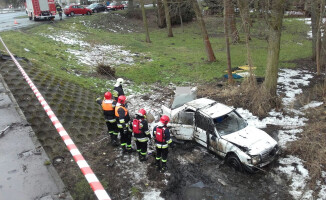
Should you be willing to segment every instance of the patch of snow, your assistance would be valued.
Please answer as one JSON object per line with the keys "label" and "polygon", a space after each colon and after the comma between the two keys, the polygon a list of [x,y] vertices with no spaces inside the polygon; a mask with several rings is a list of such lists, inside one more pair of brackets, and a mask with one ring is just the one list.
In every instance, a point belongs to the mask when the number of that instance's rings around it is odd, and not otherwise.
{"label": "patch of snow", "polygon": [[245,119],[246,119],[249,125],[259,128],[266,128],[267,124],[282,126],[284,128],[296,128],[305,125],[305,121],[307,121],[307,119],[303,117],[296,116],[290,117],[292,116],[284,116],[282,113],[273,111],[269,112],[270,116],[265,118],[261,120],[256,116],[255,116],[249,111],[245,109],[241,108],[237,108],[237,112]]}
{"label": "patch of snow", "polygon": [[320,107],[318,106],[323,105],[323,102],[319,102],[314,101],[310,102],[310,103],[306,105],[301,108],[303,110],[307,110],[305,109],[311,108]]}
{"label": "patch of snow", "polygon": [[157,190],[153,189],[148,192],[143,192],[144,196],[143,195],[143,200],[154,200],[152,199],[159,200],[165,200],[161,197],[160,196],[161,192]]}
{"label": "patch of snow", "polygon": [[291,155],[285,158],[281,158],[279,161],[282,166],[279,167],[278,170],[286,174],[291,177],[292,181],[291,185],[290,185],[292,189],[289,193],[296,199],[311,199],[313,191],[311,190],[305,191],[306,189],[306,184],[309,178],[308,170],[304,168],[302,161],[302,160],[294,156]]}
{"label": "patch of snow", "polygon": [[309,85],[310,82],[309,79],[313,78],[313,75],[309,74],[309,72],[304,70],[302,71],[290,69],[281,69],[279,73],[279,75],[278,82],[282,84],[278,84],[278,94],[282,93],[285,89],[285,96],[282,100],[284,105],[287,106],[291,104],[295,99],[295,96],[302,93],[302,89],[299,87],[300,85],[305,86]]}
{"label": "patch of snow", "polygon": [[[326,198],[326,185],[321,183],[322,182],[318,181],[317,184],[321,189],[318,195],[318,199],[316,200],[325,200]],[[322,171],[322,177],[326,183],[326,172]]]}
{"label": "patch of snow", "polygon": [[304,130],[300,129],[292,129],[288,130],[280,130],[278,134],[279,141],[278,142],[279,145],[284,148],[285,146],[286,148],[286,143],[288,142],[297,140],[299,138],[295,135],[298,133],[300,133]]}
{"label": "patch of snow", "polygon": [[59,42],[61,42],[67,45],[77,46],[81,47],[78,50],[74,49],[68,49],[65,51],[75,56],[78,60],[80,64],[91,66],[95,66],[101,64],[107,65],[113,67],[118,66],[122,64],[133,65],[134,63],[134,57],[138,55],[133,53],[128,50],[123,50],[123,46],[113,45],[92,45],[82,40],[84,38],[83,34],[66,31],[59,32],[54,35],[42,33],[44,34],[40,34],[45,37],[53,40]]}

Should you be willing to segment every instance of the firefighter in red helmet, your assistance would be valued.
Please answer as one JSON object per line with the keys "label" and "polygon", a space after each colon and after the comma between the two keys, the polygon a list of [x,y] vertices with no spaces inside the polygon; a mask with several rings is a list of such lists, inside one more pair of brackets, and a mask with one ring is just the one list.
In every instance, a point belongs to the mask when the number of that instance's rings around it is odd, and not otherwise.
{"label": "firefighter in red helmet", "polygon": [[154,127],[153,132],[156,148],[156,163],[157,169],[163,172],[167,170],[167,164],[166,166],[168,154],[168,145],[172,143],[172,139],[170,137],[170,132],[167,126],[167,125],[170,120],[168,116],[164,115],[160,118],[158,125]]}
{"label": "firefighter in red helmet", "polygon": [[147,146],[148,138],[151,138],[151,135],[148,128],[148,123],[146,119],[146,112],[144,109],[140,109],[136,114],[136,118],[133,120],[132,125],[133,134],[134,136],[137,148],[137,152],[139,153],[139,159],[141,162],[147,160]]}
{"label": "firefighter in red helmet", "polygon": [[108,130],[108,134],[109,134],[111,139],[111,143],[115,146],[119,145],[118,144],[117,140],[118,132],[116,120],[115,116],[115,112],[116,101],[112,99],[112,95],[111,92],[106,92],[104,95],[104,99],[100,98],[97,98],[96,102],[100,105],[101,105],[103,112],[105,120]]}
{"label": "firefighter in red helmet", "polygon": [[129,126],[130,118],[129,113],[126,107],[125,108],[126,101],[126,97],[123,95],[122,95],[118,97],[118,98],[115,110],[115,114],[117,121],[117,126],[119,130],[121,138],[120,137],[121,145],[123,152],[127,152],[126,151],[130,153],[132,152],[131,137],[131,131]]}

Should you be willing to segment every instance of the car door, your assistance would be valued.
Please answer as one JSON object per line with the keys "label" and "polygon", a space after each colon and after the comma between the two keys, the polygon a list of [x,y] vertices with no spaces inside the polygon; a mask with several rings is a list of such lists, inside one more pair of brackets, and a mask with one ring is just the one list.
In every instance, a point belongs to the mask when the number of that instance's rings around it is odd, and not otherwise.
{"label": "car door", "polygon": [[208,138],[209,142],[208,141],[208,146],[207,148],[212,151],[223,157],[226,155],[225,148],[227,144],[227,142],[223,139],[221,137],[217,132],[215,127],[214,126],[214,131],[209,134]]}
{"label": "car door", "polygon": [[82,6],[78,6],[78,14],[86,14],[86,9]]}
{"label": "car door", "polygon": [[71,12],[75,12],[73,13],[78,14],[78,7],[79,6],[75,5],[70,8],[72,9]]}
{"label": "car door", "polygon": [[205,147],[207,147],[207,145],[208,129],[210,128],[209,123],[210,125],[210,119],[203,115],[199,112],[196,112],[195,115],[195,123],[194,138],[196,142],[204,146]]}
{"label": "car door", "polygon": [[194,136],[194,116],[195,112],[191,110],[181,110],[176,117],[176,123],[171,130],[173,137],[174,135],[177,139],[184,140],[193,140]]}

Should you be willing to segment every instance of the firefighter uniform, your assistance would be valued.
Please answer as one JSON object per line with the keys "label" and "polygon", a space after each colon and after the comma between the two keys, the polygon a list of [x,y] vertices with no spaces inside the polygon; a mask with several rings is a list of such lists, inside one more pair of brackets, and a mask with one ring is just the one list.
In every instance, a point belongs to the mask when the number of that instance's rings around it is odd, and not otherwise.
{"label": "firefighter uniform", "polygon": [[117,136],[118,138],[118,130],[116,121],[115,112],[116,101],[112,99],[104,99],[98,98],[96,101],[102,108],[105,120],[108,130],[108,134],[109,134],[111,139],[111,143],[116,146],[117,144],[118,146]]}
{"label": "firefighter uniform", "polygon": [[113,92],[112,92],[115,99],[117,101],[119,96],[124,95],[125,95],[124,92],[123,88],[122,87],[123,80],[122,78],[118,78],[116,84],[114,86]]}
{"label": "firefighter uniform", "polygon": [[[156,165],[158,169],[158,170],[165,171],[166,171],[167,167],[166,162],[167,164],[168,150],[168,145],[172,143],[172,139],[170,137],[170,132],[166,124],[158,123],[160,124],[153,128],[153,134],[155,139],[156,153]],[[160,165],[161,163],[161,167]]]}
{"label": "firefighter uniform", "polygon": [[56,10],[57,10],[59,14],[60,20],[62,20],[62,6],[61,8],[60,4],[56,4]]}
{"label": "firefighter uniform", "polygon": [[130,118],[127,108],[125,108],[124,104],[119,103],[119,101],[120,97],[124,97],[125,96],[120,96],[118,100],[118,102],[115,109],[115,114],[117,121],[117,126],[120,133],[121,138],[120,138],[122,150],[130,152],[132,151],[131,138],[131,131],[129,126]]}
{"label": "firefighter uniform", "polygon": [[145,118],[146,117],[136,114],[136,119],[133,120],[132,127],[133,133],[135,140],[137,148],[137,152],[139,153],[139,160],[142,161],[146,161],[147,159],[147,146],[148,138],[151,138],[151,135],[148,128],[148,123]]}

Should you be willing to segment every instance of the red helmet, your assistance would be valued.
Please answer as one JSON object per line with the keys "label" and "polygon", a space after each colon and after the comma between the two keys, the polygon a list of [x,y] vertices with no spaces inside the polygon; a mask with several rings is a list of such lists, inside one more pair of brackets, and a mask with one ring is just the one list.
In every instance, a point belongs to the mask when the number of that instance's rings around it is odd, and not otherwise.
{"label": "red helmet", "polygon": [[163,115],[160,119],[160,122],[165,125],[167,125],[167,124],[170,120],[168,116],[167,115]]}
{"label": "red helmet", "polygon": [[107,100],[108,100],[112,99],[112,95],[111,92],[107,92],[104,94],[104,98]]}
{"label": "red helmet", "polygon": [[117,102],[121,104],[125,104],[126,100],[126,96],[122,95],[120,97],[119,95]]}
{"label": "red helmet", "polygon": [[137,114],[140,116],[145,116],[146,115],[146,111],[144,109],[140,109]]}

